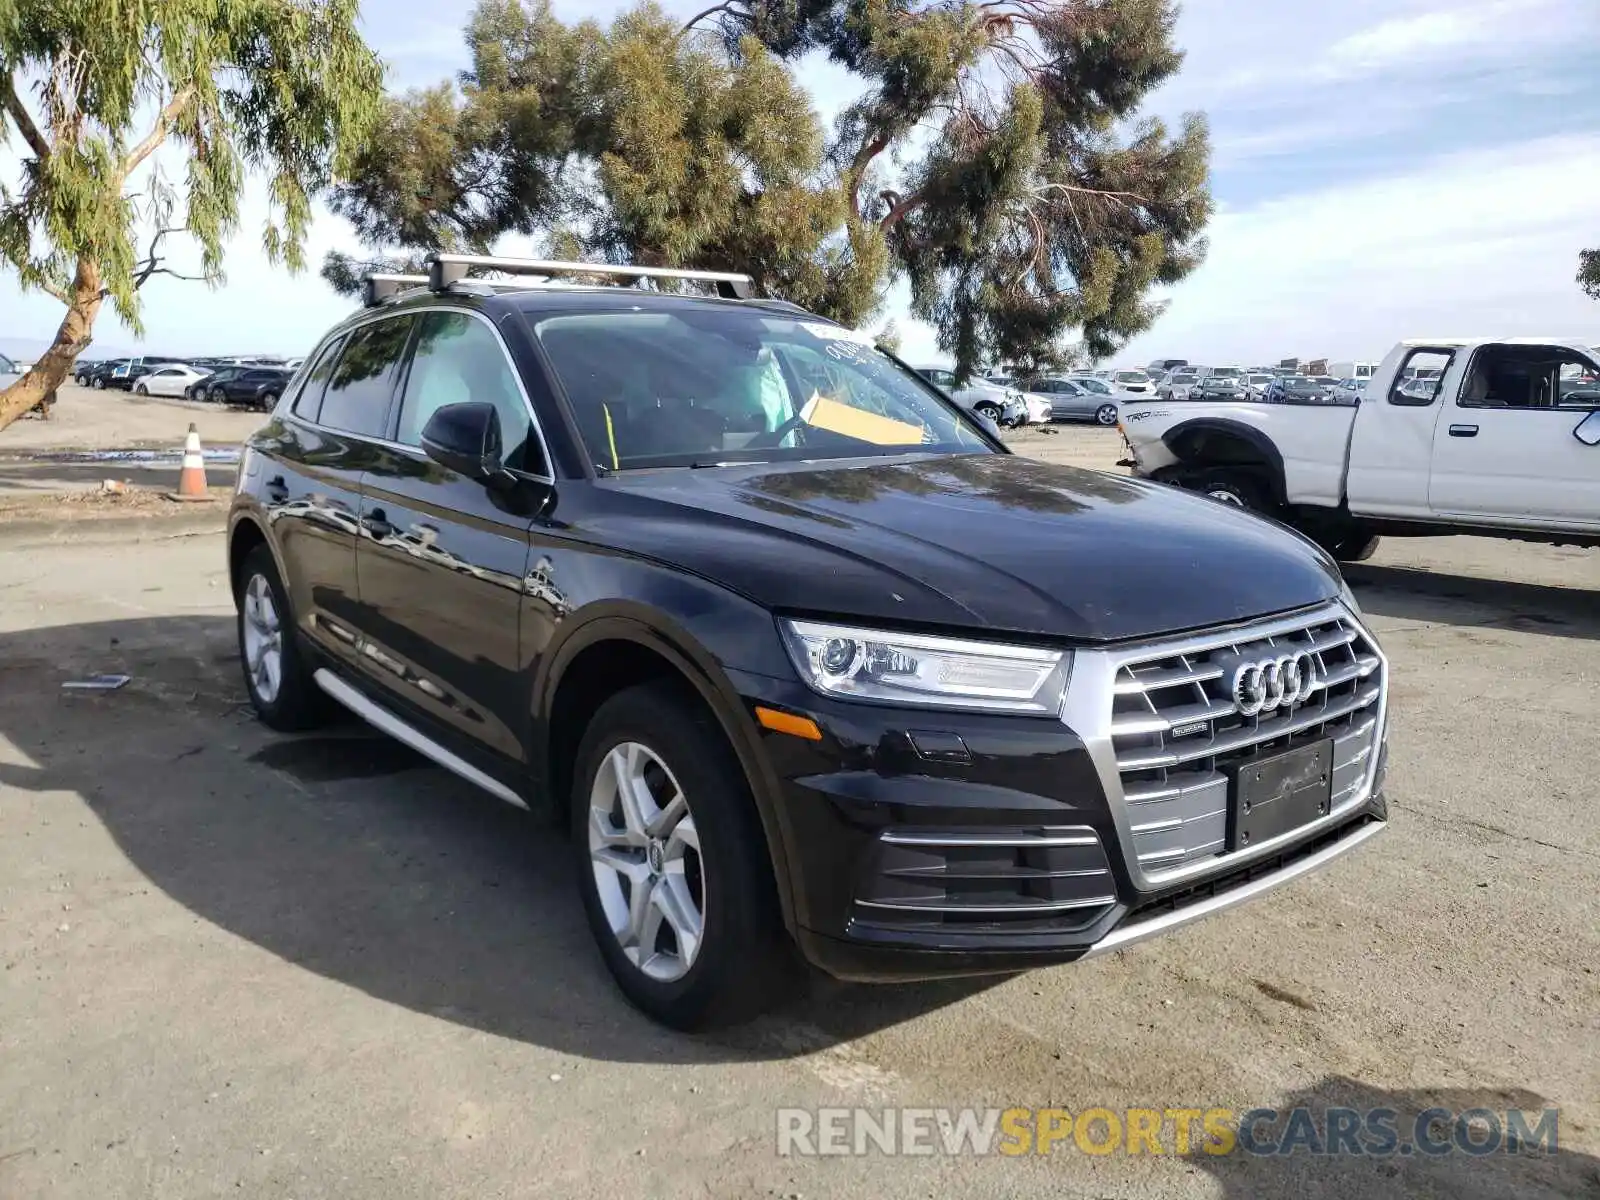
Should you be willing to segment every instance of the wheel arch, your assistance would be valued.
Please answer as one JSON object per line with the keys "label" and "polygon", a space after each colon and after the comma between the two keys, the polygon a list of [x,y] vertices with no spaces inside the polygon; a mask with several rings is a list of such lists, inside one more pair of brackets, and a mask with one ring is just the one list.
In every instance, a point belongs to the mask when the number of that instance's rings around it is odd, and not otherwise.
{"label": "wheel arch", "polygon": [[287,588],[288,583],[278,551],[262,525],[253,514],[245,512],[233,518],[228,535],[228,573],[230,589],[236,602],[239,596],[240,572],[245,560],[258,546],[266,545],[278,570],[279,576]]}
{"label": "wheel arch", "polygon": [[534,801],[544,803],[552,816],[563,816],[570,793],[577,746],[589,718],[605,699],[626,687],[659,678],[687,685],[716,720],[751,786],[786,925],[794,926],[793,896],[784,837],[775,799],[779,785],[759,750],[759,732],[742,701],[718,663],[691,634],[659,613],[638,611],[632,605],[593,616],[569,634],[545,656],[534,683],[529,762],[544,767],[532,790]]}
{"label": "wheel arch", "polygon": [[1274,499],[1281,504],[1287,503],[1285,467],[1280,452],[1269,436],[1260,430],[1245,423],[1224,418],[1196,418],[1177,424],[1162,435],[1163,442],[1183,467],[1249,467],[1260,471],[1271,490]]}

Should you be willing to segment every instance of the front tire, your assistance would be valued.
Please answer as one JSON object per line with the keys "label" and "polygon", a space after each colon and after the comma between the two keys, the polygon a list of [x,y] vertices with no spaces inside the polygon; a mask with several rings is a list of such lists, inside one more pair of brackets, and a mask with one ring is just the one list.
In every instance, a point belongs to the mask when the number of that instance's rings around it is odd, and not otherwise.
{"label": "front tire", "polygon": [[269,412],[273,410],[277,403],[278,399],[277,395],[271,392],[266,392],[257,398],[257,406],[260,411]]}
{"label": "front tire", "polygon": [[1002,419],[1003,415],[1001,411],[997,406],[987,403],[980,403],[974,407],[973,411],[975,415],[991,420],[997,427],[1003,427]]}
{"label": "front tire", "polygon": [[104,390],[106,386],[105,379],[97,377],[92,380],[91,386],[94,390]]}
{"label": "front tire", "polygon": [[766,841],[744,772],[715,719],[683,688],[657,683],[630,688],[607,699],[591,720],[578,749],[571,801],[574,843],[585,913],[608,969],[627,998],[650,1017],[677,1030],[695,1030],[738,1023],[770,1008],[790,985],[795,957],[781,920]]}
{"label": "front tire", "polygon": [[263,544],[251,551],[240,568],[237,584],[237,625],[241,661],[247,692],[259,718],[268,726],[283,733],[310,729],[322,723],[327,710],[323,694],[312,679],[312,668],[299,641],[289,601],[270,550]]}
{"label": "front tire", "polygon": [[1363,532],[1359,532],[1336,538],[1318,539],[1323,548],[1337,561],[1343,563],[1359,563],[1371,558],[1381,542],[1380,536]]}

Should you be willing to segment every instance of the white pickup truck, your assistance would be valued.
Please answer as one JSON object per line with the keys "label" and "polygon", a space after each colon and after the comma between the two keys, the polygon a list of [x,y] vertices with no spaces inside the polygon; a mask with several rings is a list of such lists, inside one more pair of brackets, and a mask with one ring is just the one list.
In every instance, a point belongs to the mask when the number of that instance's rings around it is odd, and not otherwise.
{"label": "white pickup truck", "polygon": [[1316,394],[1309,403],[1124,401],[1119,422],[1131,454],[1124,461],[1136,474],[1203,492],[1217,500],[1253,509],[1297,527],[1344,561],[1370,556],[1380,534],[1407,536],[1467,533],[1567,544],[1600,545],[1600,354],[1588,346],[1545,339],[1410,339],[1393,348],[1359,394],[1343,399]]}

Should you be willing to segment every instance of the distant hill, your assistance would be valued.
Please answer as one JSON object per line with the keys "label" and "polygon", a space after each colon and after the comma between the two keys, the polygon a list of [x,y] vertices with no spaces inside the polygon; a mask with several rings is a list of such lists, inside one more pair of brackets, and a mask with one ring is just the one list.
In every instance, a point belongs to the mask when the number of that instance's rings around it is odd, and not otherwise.
{"label": "distant hill", "polygon": [[[47,349],[50,343],[50,338],[24,338],[0,337],[0,352],[11,358],[26,361],[33,361]],[[114,345],[106,345],[97,341],[84,353],[91,359],[131,357],[138,351]]]}

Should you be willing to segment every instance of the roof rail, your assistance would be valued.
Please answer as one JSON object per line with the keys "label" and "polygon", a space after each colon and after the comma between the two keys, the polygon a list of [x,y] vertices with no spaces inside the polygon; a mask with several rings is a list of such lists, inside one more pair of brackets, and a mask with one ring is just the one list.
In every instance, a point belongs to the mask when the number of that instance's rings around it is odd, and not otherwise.
{"label": "roof rail", "polygon": [[715,284],[719,296],[735,299],[749,299],[755,295],[751,276],[737,273],[553,260],[508,258],[489,255],[434,253],[429,256],[427,284],[432,291],[440,292],[465,279],[469,269],[476,267],[516,275],[528,275],[549,278],[561,275],[608,275],[635,282],[645,279],[682,280]]}
{"label": "roof rail", "polygon": [[363,301],[364,307],[375,307],[390,301],[403,289],[427,286],[430,278],[426,275],[421,275],[386,273],[371,273],[364,277],[364,288]]}

